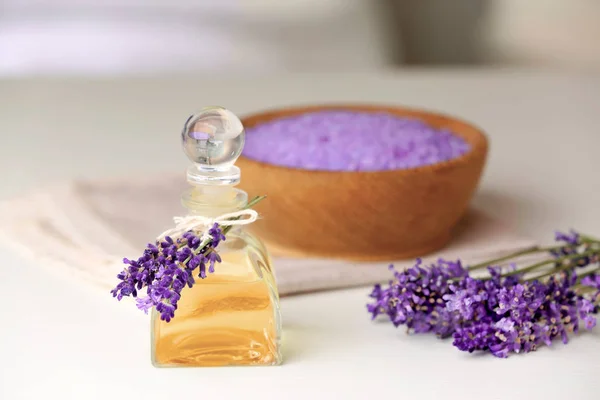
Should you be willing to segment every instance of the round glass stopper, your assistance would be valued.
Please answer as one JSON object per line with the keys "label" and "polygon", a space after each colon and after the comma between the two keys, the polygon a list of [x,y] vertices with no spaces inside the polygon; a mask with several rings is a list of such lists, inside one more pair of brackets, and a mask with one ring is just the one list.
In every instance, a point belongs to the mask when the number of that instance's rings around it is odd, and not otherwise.
{"label": "round glass stopper", "polygon": [[245,132],[240,119],[230,111],[222,107],[208,107],[189,117],[182,132],[182,142],[184,150],[189,159],[195,163],[198,168],[209,170],[224,170],[229,169],[240,155],[244,146]]}

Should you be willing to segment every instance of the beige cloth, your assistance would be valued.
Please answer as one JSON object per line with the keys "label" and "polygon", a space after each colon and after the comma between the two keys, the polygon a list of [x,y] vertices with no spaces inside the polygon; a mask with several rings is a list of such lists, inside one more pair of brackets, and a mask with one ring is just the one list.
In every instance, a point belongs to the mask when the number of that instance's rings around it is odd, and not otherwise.
{"label": "beige cloth", "polygon": [[[186,184],[181,178],[181,173],[142,178],[132,177],[109,181],[79,181],[53,187],[0,203],[0,234],[3,242],[13,246],[23,254],[28,256],[40,266],[62,273],[78,282],[84,282],[103,291],[109,291],[117,282],[115,275],[121,270],[123,257],[136,258],[149,241],[165,229],[172,227],[172,217],[184,212],[179,203],[179,197]],[[387,268],[389,262],[358,263],[321,259],[297,259],[273,257],[280,294],[285,295],[321,290],[367,285],[388,280],[390,273]],[[466,262],[477,262],[536,245],[533,241],[513,232],[499,221],[477,210],[471,210],[456,231],[453,241],[443,250],[423,258],[427,260],[441,256],[454,259],[459,257]],[[394,263],[400,268],[414,264],[412,260]]]}

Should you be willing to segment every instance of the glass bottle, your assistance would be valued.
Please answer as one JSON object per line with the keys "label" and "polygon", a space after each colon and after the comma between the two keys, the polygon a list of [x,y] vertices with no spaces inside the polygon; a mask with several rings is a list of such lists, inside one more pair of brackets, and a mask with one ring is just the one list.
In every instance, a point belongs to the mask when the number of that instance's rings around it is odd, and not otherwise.
{"label": "glass bottle", "polygon": [[[219,244],[218,250],[222,260],[205,279],[196,278],[196,284],[191,288],[183,289],[174,318],[169,322],[162,321],[155,309],[152,314],[152,362],[156,367],[190,366],[261,365],[276,365],[281,363],[280,342],[281,329],[279,296],[268,252],[259,240],[244,230],[244,226],[235,226],[226,234],[226,240]],[[233,187],[240,181],[240,169],[233,165],[243,149],[245,132],[241,122],[232,112],[220,107],[209,107],[190,117],[184,126],[182,137],[184,151],[194,165],[188,168],[187,179],[192,187],[182,195],[182,202],[190,214],[214,217],[241,209],[247,204],[248,196],[244,191]]]}

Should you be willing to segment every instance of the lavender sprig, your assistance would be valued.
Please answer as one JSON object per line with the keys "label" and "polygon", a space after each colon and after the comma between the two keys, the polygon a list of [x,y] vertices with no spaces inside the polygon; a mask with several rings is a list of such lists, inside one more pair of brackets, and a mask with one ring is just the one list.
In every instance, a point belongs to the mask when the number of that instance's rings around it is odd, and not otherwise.
{"label": "lavender sprig", "polygon": [[[196,282],[195,277],[206,279],[207,273],[214,273],[216,264],[222,261],[217,249],[220,243],[226,239],[226,235],[231,229],[231,225],[223,227],[216,223],[206,233],[190,231],[184,233],[175,240],[167,235],[163,240],[148,244],[141,257],[136,260],[123,259],[127,267],[116,276],[121,281],[110,293],[120,301],[124,297],[132,297],[136,298],[137,307],[147,313],[154,306],[159,313],[162,320],[169,322],[174,316],[182,291],[186,286],[192,288]],[[266,197],[258,196],[249,201],[244,209],[250,208]],[[146,288],[146,296],[139,297],[139,291]],[[235,217],[230,220],[239,219]]]}
{"label": "lavender sprig", "polygon": [[[577,333],[581,326],[591,330],[596,324],[596,318],[592,315],[597,313],[600,300],[600,279],[598,263],[600,252],[600,241],[573,232],[566,234],[557,233],[556,239],[563,244],[554,247],[530,249],[487,263],[489,277],[476,279],[470,276],[470,271],[481,268],[482,263],[472,267],[463,267],[460,261],[452,262],[441,259],[429,266],[423,266],[421,260],[405,271],[394,271],[394,278],[386,288],[376,284],[370,296],[375,300],[366,306],[373,318],[384,314],[395,326],[406,325],[409,331],[416,333],[433,333],[442,338],[452,336],[454,346],[461,350],[471,352],[478,350],[488,351],[498,357],[506,357],[511,353],[530,352],[542,345],[549,345],[558,338],[567,344],[570,333]],[[552,259],[519,269],[513,264],[508,271],[492,264],[536,251],[548,252]],[[544,274],[532,279],[526,279],[526,274],[544,269]],[[595,267],[581,273],[579,279],[577,271],[591,265]]]}

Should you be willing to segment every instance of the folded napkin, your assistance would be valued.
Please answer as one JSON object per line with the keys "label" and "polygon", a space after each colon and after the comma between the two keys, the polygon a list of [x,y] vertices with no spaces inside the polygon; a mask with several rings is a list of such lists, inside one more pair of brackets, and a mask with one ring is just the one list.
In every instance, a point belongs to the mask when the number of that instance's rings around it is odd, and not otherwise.
{"label": "folded napkin", "polygon": [[[181,178],[181,174],[169,174],[147,178],[133,177],[104,181],[77,181],[51,187],[0,203],[0,233],[3,243],[11,245],[18,251],[34,260],[41,267],[64,273],[77,282],[84,282],[101,290],[108,291],[117,284],[116,275],[123,268],[122,257],[137,258],[146,244],[159,233],[172,226],[172,217],[184,212],[179,203],[179,197],[186,184]],[[275,255],[273,259],[278,286],[282,295],[366,285],[389,280],[388,264],[393,263],[399,268],[413,265],[413,260],[381,262],[353,262],[314,258],[297,259]],[[510,230],[500,221],[472,208],[457,228],[453,240],[445,249],[422,258],[426,261],[441,257],[453,259],[460,258],[466,262],[477,262],[534,246],[535,242]]]}

